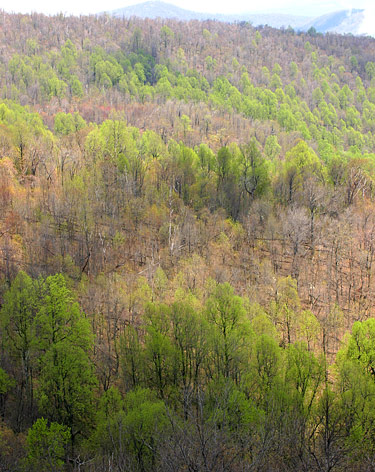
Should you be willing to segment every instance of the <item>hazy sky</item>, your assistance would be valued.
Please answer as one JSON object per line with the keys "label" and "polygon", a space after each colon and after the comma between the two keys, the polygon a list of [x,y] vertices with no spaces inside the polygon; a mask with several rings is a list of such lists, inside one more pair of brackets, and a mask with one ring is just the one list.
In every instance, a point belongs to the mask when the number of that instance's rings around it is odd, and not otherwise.
{"label": "hazy sky", "polygon": [[[192,10],[216,13],[232,13],[273,10],[310,16],[311,15],[318,15],[344,8],[364,8],[368,6],[371,10],[372,1],[368,0],[330,0],[325,1],[321,0],[308,0],[304,3],[297,0],[263,0],[260,2],[254,2],[243,0],[189,0],[189,2],[182,0],[164,0],[184,8]],[[33,11],[51,14],[62,12],[69,14],[83,14],[96,13],[105,9],[107,11],[142,2],[144,0],[108,0],[104,2],[100,0],[81,1],[73,0],[56,1],[46,0],[0,0],[0,7],[6,11],[11,12],[28,12]]]}

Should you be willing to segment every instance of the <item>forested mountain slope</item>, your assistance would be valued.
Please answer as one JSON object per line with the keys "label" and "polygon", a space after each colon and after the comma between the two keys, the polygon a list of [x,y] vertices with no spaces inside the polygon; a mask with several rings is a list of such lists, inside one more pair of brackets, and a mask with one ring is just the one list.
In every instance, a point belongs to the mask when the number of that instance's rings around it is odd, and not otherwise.
{"label": "forested mountain slope", "polygon": [[0,361],[0,470],[171,471],[372,470],[374,466],[374,313],[375,43],[374,39],[300,33],[217,22],[125,19],[31,15],[4,15],[0,23]]}

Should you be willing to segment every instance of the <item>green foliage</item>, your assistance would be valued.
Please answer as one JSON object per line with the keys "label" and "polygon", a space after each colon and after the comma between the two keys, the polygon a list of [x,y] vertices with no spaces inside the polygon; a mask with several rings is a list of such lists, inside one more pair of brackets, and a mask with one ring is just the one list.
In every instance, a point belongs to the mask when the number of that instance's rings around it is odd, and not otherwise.
{"label": "green foliage", "polygon": [[30,356],[30,351],[34,346],[35,341],[34,337],[35,335],[33,327],[37,310],[36,283],[24,272],[19,272],[12,284],[10,289],[6,292],[3,305],[0,313],[2,329],[7,333],[7,338],[8,348],[20,353],[22,359],[26,361]]}
{"label": "green foliage", "polygon": [[73,75],[70,80],[69,85],[71,93],[72,96],[75,97],[79,98],[83,98],[84,94],[84,92],[82,84],[79,79],[75,76]]}
{"label": "green foliage", "polygon": [[5,371],[1,368],[0,369],[0,395],[5,395],[14,385],[14,380],[9,377]]}
{"label": "green foliage", "polygon": [[90,132],[86,141],[86,148],[95,159],[109,158],[113,163],[117,165],[120,171],[126,172],[137,157],[138,153],[136,146],[136,140],[138,136],[138,132],[135,128],[127,127],[125,121],[113,120],[107,120],[99,127]]}
{"label": "green foliage", "polygon": [[[241,150],[242,152],[243,180],[243,184],[246,191],[252,199],[264,195],[270,186],[270,180],[267,162],[263,157],[255,141],[253,139],[247,146],[243,146]],[[273,147],[273,153],[277,152],[277,140]]]}
{"label": "green foliage", "polygon": [[76,132],[82,129],[86,126],[86,123],[82,117],[77,113],[71,114],[66,114],[61,112],[55,115],[55,119],[54,128],[56,135],[68,135],[72,133]]}
{"label": "green foliage", "polygon": [[333,365],[342,335],[355,319],[366,320],[373,308],[375,94],[374,43],[370,38],[354,38],[264,28],[254,29],[250,24],[188,23],[113,19],[108,16],[80,18],[5,15],[0,57],[0,196],[0,337],[1,357],[0,380],[0,470],[18,470],[27,429],[24,470],[60,470],[70,468],[153,471],[158,470],[372,470],[375,456],[373,319],[355,323]]}
{"label": "green foliage", "polygon": [[173,303],[171,310],[171,335],[172,341],[176,354],[176,358],[178,373],[178,379],[181,386],[186,390],[190,388],[197,389],[201,382],[201,368],[205,361],[205,357],[208,353],[208,343],[206,337],[209,330],[205,320],[197,313],[191,304],[182,301]]}
{"label": "green foliage", "polygon": [[34,385],[32,373],[36,371],[40,375],[36,391],[41,411],[52,420],[56,420],[70,428],[73,439],[90,420],[93,396],[93,388],[96,383],[93,367],[88,355],[92,347],[93,339],[91,327],[85,318],[61,274],[50,276],[45,279],[32,280],[27,274],[20,272],[6,295],[1,312],[1,329],[8,333],[9,351],[13,353],[22,368],[21,397],[25,396],[25,405],[29,408],[34,408]]}
{"label": "green foliage", "polygon": [[130,460],[133,470],[151,470],[155,462],[155,451],[160,440],[160,433],[167,427],[167,418],[165,406],[161,401],[156,399],[154,394],[149,389],[137,389],[127,394],[124,401],[116,390],[112,389],[105,393],[101,400],[101,404],[98,414],[98,426],[92,438],[92,446],[99,450],[104,456],[114,450],[113,458],[116,464],[121,464],[126,459]]}
{"label": "green foliage", "polygon": [[207,319],[213,328],[212,333],[213,362],[216,371],[216,375],[237,379],[244,365],[248,349],[250,348],[248,342],[251,335],[251,326],[245,318],[245,312],[244,303],[242,299],[234,294],[233,289],[228,283],[216,285],[212,294],[207,300],[205,308]]}
{"label": "green foliage", "polygon": [[[37,295],[38,285],[25,272],[19,272],[9,290],[5,293],[3,305],[0,312],[0,325],[3,336],[3,346],[14,358],[17,366],[20,368],[21,374],[18,385],[20,398],[20,411],[24,408],[34,408],[33,399],[33,386],[32,375],[33,369],[36,363],[37,342],[37,337],[35,327],[35,318],[38,311],[38,299]],[[5,394],[10,387],[9,378],[5,372],[2,376],[2,383],[1,394]]]}
{"label": "green foliage", "polygon": [[147,373],[150,378],[150,383],[153,388],[157,390],[162,399],[167,395],[169,388],[174,384],[174,373],[176,361],[176,352],[168,335],[169,331],[169,326],[168,324],[170,309],[167,305],[148,305],[146,312],[146,316],[147,322],[145,340],[145,363],[147,367]]}
{"label": "green foliage", "polygon": [[375,319],[371,318],[363,322],[354,322],[352,329],[352,333],[346,348],[346,357],[357,362],[370,374],[374,376],[375,374],[375,345],[374,341],[375,329]]}
{"label": "green foliage", "polygon": [[259,390],[262,395],[266,395],[268,390],[271,388],[279,372],[281,353],[276,340],[265,334],[263,334],[256,339],[255,349],[254,370],[257,377],[257,381],[259,382]]}
{"label": "green foliage", "polygon": [[287,357],[286,380],[290,382],[294,390],[297,392],[303,406],[309,413],[311,410],[315,400],[319,392],[324,380],[324,364],[323,359],[315,357],[314,353],[308,350],[306,344],[297,344],[288,346]]}
{"label": "green foliage", "polygon": [[325,170],[321,162],[318,157],[314,152],[302,139],[298,144],[287,153],[283,170],[283,177],[285,188],[286,197],[288,202],[292,202],[296,193],[300,191],[309,177],[314,178],[319,181],[324,182],[325,176]]}
{"label": "green foliage", "polygon": [[25,461],[27,470],[33,471],[50,472],[51,470],[58,471],[64,470],[66,450],[70,437],[70,433],[68,428],[60,424],[53,422],[48,426],[47,420],[43,418],[39,418],[29,430],[26,438],[27,454]]}
{"label": "green foliage", "polygon": [[370,61],[368,62],[367,62],[365,67],[366,73],[371,80],[374,76],[375,78],[375,63]]}
{"label": "green foliage", "polygon": [[36,322],[39,344],[39,348],[44,354],[40,359],[40,383],[38,387],[38,395],[41,409],[52,419],[66,425],[71,429],[72,437],[82,431],[83,425],[90,421],[92,411],[93,389],[96,383],[92,364],[89,358],[88,354],[92,347],[93,339],[90,325],[81,312],[78,304],[73,298],[62,275],[48,277],[42,287],[43,303],[36,317]]}
{"label": "green foliage", "polygon": [[281,150],[281,146],[279,145],[278,140],[276,135],[271,135],[267,137],[264,150],[266,155],[269,160],[272,160],[279,156]]}

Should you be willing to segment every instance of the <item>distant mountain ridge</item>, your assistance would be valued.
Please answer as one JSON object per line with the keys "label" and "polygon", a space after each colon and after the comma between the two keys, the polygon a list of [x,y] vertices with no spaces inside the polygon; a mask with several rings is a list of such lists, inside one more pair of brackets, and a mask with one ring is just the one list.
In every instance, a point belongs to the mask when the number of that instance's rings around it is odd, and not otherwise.
{"label": "distant mountain ridge", "polygon": [[263,25],[268,25],[276,28],[287,27],[289,26],[300,31],[306,31],[313,27],[318,33],[335,32],[345,34],[349,33],[354,34],[361,34],[361,25],[364,19],[364,9],[343,10],[337,11],[313,18],[313,17],[294,15],[275,13],[254,13],[228,14],[221,14],[198,12],[185,9],[176,6],[172,4],[156,0],[151,0],[145,2],[107,12],[113,16],[129,18],[133,16],[153,19],[157,18],[168,19],[177,19],[182,21],[197,20],[203,21],[211,19],[226,22],[250,21],[254,26]]}
{"label": "distant mountain ridge", "polygon": [[151,0],[143,3],[133,5],[108,12],[112,15],[118,17],[124,17],[128,18],[134,16],[142,18],[148,18],[177,19],[182,21],[197,20],[203,21],[206,20],[216,20],[226,22],[249,21],[255,25],[266,24],[277,28],[291,26],[294,28],[301,27],[313,18],[306,16],[297,16],[285,14],[259,13],[246,13],[227,15],[192,11],[175,6],[175,5],[160,1]]}
{"label": "distant mountain ridge", "polygon": [[314,19],[305,25],[304,24],[303,30],[307,30],[313,26],[317,31],[322,33],[333,32],[344,34],[350,33],[355,34],[360,34],[360,30],[364,17],[364,9],[354,9],[352,10],[343,10],[320,16]]}

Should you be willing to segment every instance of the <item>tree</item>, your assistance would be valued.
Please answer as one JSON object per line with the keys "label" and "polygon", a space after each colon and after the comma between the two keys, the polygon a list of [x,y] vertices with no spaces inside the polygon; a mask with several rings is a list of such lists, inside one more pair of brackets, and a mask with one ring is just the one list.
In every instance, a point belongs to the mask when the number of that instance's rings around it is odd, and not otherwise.
{"label": "tree", "polygon": [[296,280],[289,276],[280,278],[277,282],[277,286],[275,296],[275,300],[271,305],[275,322],[280,325],[280,333],[282,336],[282,344],[285,346],[292,343],[295,339],[300,307],[300,300],[298,294]]}
{"label": "tree", "polygon": [[288,345],[287,356],[286,381],[291,383],[292,387],[298,394],[298,398],[304,411],[304,415],[309,418],[312,412],[322,385],[325,379],[325,372],[323,359],[315,357],[314,353],[308,350],[304,342]]}
{"label": "tree", "polygon": [[373,441],[373,437],[375,433],[374,423],[375,421],[373,403],[373,399],[375,394],[375,384],[371,374],[365,371],[356,359],[348,359],[346,351],[347,346],[344,346],[343,350],[338,353],[337,359],[338,379],[338,391],[341,398],[342,407],[345,412],[345,422],[347,438],[347,443],[350,448],[350,455],[352,461],[362,465],[362,467],[372,467],[375,460],[375,450]]}
{"label": "tree", "polygon": [[267,163],[261,154],[255,140],[251,140],[249,144],[241,148],[242,155],[243,177],[242,179],[245,190],[252,200],[256,197],[264,194],[270,186],[270,182]]}
{"label": "tree", "polygon": [[77,132],[85,127],[86,123],[82,117],[78,113],[70,114],[66,114],[61,112],[56,114],[55,118],[54,127],[56,134],[60,135],[68,135]]}
{"label": "tree", "polygon": [[137,388],[141,385],[144,375],[143,369],[144,363],[144,356],[139,331],[135,326],[130,325],[125,327],[124,332],[119,341],[120,347],[120,362],[123,376],[124,384],[126,390]]}
{"label": "tree", "polygon": [[161,28],[160,32],[162,43],[166,51],[167,47],[174,37],[174,32],[166,25],[165,25]]}
{"label": "tree", "polygon": [[14,280],[10,288],[6,293],[4,298],[4,302],[0,312],[0,323],[2,335],[2,342],[9,355],[15,359],[15,365],[11,367],[14,371],[14,375],[17,380],[16,397],[17,397],[16,416],[16,430],[21,430],[24,422],[29,420],[29,416],[34,410],[34,392],[33,379],[36,366],[37,341],[34,322],[39,306],[39,301],[37,296],[38,290],[38,283],[32,280],[26,273],[21,271]]}
{"label": "tree", "polygon": [[93,338],[90,325],[79,307],[67,285],[63,275],[58,275],[47,277],[42,286],[43,303],[36,317],[36,326],[39,342],[39,348],[42,354],[39,361],[40,367],[40,373],[38,391],[39,402],[41,409],[49,418],[67,426],[70,430],[73,446],[77,435],[85,435],[86,429],[90,424],[93,412],[93,389],[96,384],[93,366],[89,356],[93,343]]}
{"label": "tree", "polygon": [[78,435],[85,436],[91,425],[93,414],[93,393],[96,383],[93,366],[86,352],[68,341],[61,341],[50,348],[41,360],[41,369],[38,390],[39,403],[41,411],[51,419],[57,420],[71,429],[71,437],[73,446]]}
{"label": "tree", "polygon": [[26,411],[30,414],[35,411],[34,398],[34,375],[38,375],[37,394],[41,410],[52,420],[56,420],[70,428],[73,442],[78,433],[84,433],[85,428],[90,421],[93,391],[96,381],[89,355],[93,342],[93,338],[90,325],[80,309],[61,274],[34,281],[26,273],[20,272],[5,296],[5,302],[1,311],[1,327],[7,335],[3,341],[7,346],[10,353],[14,353],[17,360],[16,375],[20,376],[17,395],[17,428],[21,429]]}
{"label": "tree", "polygon": [[353,324],[352,331],[345,350],[345,354],[346,358],[355,361],[375,380],[375,319],[371,318],[363,322],[358,321]]}
{"label": "tree", "polygon": [[172,343],[169,335],[170,329],[170,307],[163,304],[149,304],[146,309],[146,315],[145,354],[145,366],[147,370],[147,377],[149,378],[148,385],[158,391],[160,398],[164,399],[169,395],[171,387],[177,383],[176,372],[176,351]]}
{"label": "tree", "polygon": [[374,77],[375,77],[375,63],[370,61],[366,63],[365,67],[366,73],[370,80]]}
{"label": "tree", "polygon": [[234,289],[227,283],[216,285],[205,306],[205,311],[207,319],[213,329],[211,336],[212,361],[214,369],[214,376],[220,376],[231,378],[236,381],[240,380],[246,357],[247,349],[250,348],[249,344],[251,337],[251,330],[250,323],[245,318],[245,309],[243,300],[238,296],[234,295]]}
{"label": "tree", "polygon": [[185,416],[187,413],[188,406],[187,401],[188,394],[192,391],[197,391],[202,384],[202,371],[207,353],[208,353],[207,338],[209,331],[205,320],[194,310],[193,306],[186,301],[180,301],[174,303],[171,308],[170,316],[172,327],[171,338],[177,352],[178,372],[178,380],[182,388]]}
{"label": "tree", "polygon": [[15,384],[14,380],[8,376],[6,372],[1,368],[0,369],[0,416],[3,420],[5,416],[5,404],[7,396],[8,393]]}
{"label": "tree", "polygon": [[217,178],[217,183],[218,203],[228,211],[233,218],[237,218],[240,208],[240,204],[241,198],[239,192],[239,175],[240,171],[237,160],[229,148],[230,147],[222,147],[217,154],[217,164],[216,168]]}
{"label": "tree", "polygon": [[313,178],[322,183],[325,181],[325,170],[321,162],[318,157],[311,148],[310,149],[304,141],[301,141],[287,153],[282,176],[286,200],[289,204],[294,201],[297,193],[302,191],[305,183],[308,178]]}
{"label": "tree", "polygon": [[[265,402],[267,402],[267,397],[270,390],[274,385],[276,378],[279,373],[281,354],[280,349],[275,339],[263,333],[256,341],[255,346],[255,351],[253,363],[253,367],[258,385],[258,393]],[[266,406],[264,402],[262,406]]]}
{"label": "tree", "polygon": [[155,470],[158,450],[158,446],[161,441],[167,425],[167,418],[165,404],[160,400],[156,399],[155,393],[147,389],[139,388],[128,393],[123,400],[116,389],[109,389],[101,399],[98,415],[98,426],[92,438],[92,445],[97,453],[98,448],[102,456],[109,455],[120,470],[130,470],[142,472]]}
{"label": "tree", "polygon": [[347,441],[347,435],[344,428],[346,415],[347,413],[343,408],[340,396],[327,386],[320,397],[313,420],[311,424],[310,440],[307,442],[308,450],[319,470],[326,472],[330,472],[335,470],[347,462],[352,449],[351,445]]}
{"label": "tree", "polygon": [[273,160],[277,157],[279,156],[281,150],[281,146],[279,145],[278,140],[276,135],[271,135],[267,137],[265,145],[264,151],[269,160]]}
{"label": "tree", "polygon": [[27,455],[25,461],[26,466],[29,471],[41,472],[62,471],[64,468],[66,454],[66,450],[70,437],[70,433],[68,428],[62,425],[52,422],[49,426],[46,419],[40,417],[29,430],[27,435],[26,442]]}

